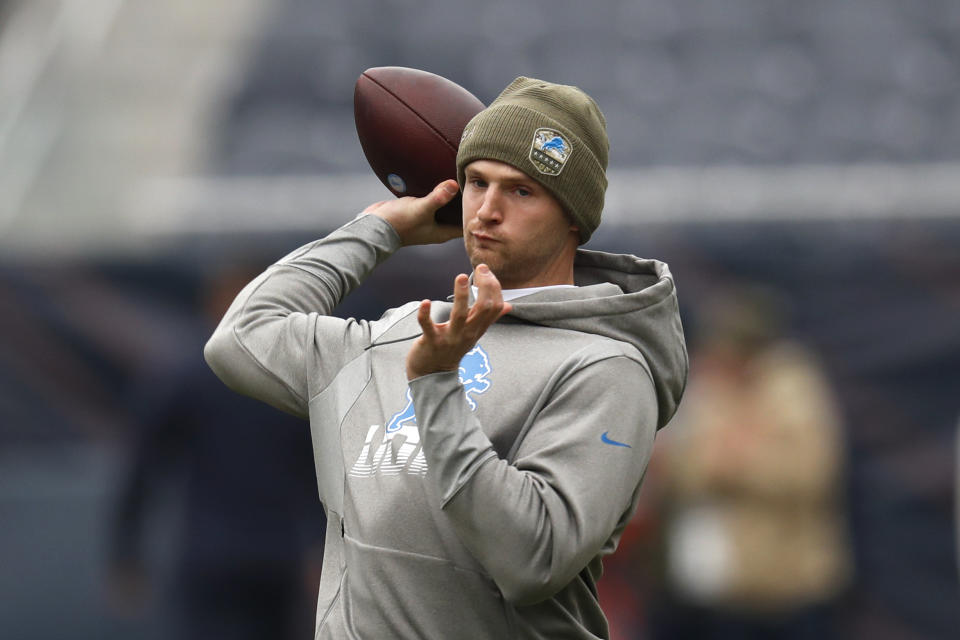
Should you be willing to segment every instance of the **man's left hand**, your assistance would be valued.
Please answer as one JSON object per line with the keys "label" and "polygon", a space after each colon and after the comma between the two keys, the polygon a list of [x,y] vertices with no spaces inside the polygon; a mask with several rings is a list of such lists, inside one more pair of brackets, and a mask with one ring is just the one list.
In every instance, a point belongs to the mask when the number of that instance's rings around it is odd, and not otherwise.
{"label": "man's left hand", "polygon": [[423,300],[420,304],[417,317],[423,333],[413,344],[407,357],[406,366],[408,380],[432,373],[458,370],[460,361],[476,344],[489,327],[501,317],[512,309],[512,305],[503,301],[500,283],[486,265],[481,264],[474,270],[474,281],[478,289],[477,299],[472,306],[468,306],[469,292],[469,281],[467,275],[461,274],[455,279],[453,308],[448,322],[435,324],[430,316],[431,304],[430,300]]}

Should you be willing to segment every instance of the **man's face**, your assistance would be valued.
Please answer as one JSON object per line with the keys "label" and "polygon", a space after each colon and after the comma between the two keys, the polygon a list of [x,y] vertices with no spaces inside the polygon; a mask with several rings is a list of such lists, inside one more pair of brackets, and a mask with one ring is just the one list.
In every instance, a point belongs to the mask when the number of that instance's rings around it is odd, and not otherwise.
{"label": "man's face", "polygon": [[505,163],[489,160],[477,160],[466,166],[463,192],[463,225],[465,249],[472,265],[486,264],[498,278],[503,288],[510,289],[557,284],[572,284],[572,265],[579,239],[578,230],[565,215],[559,201],[541,185],[521,171]]}

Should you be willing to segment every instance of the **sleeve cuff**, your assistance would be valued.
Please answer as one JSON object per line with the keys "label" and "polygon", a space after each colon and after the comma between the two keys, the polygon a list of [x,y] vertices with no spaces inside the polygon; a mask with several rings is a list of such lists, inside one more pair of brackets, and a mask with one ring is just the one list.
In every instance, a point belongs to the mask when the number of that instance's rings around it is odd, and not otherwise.
{"label": "sleeve cuff", "polygon": [[384,219],[372,213],[361,213],[356,217],[341,228],[344,229],[353,229],[360,235],[366,236],[372,234],[381,239],[385,247],[394,252],[403,246],[399,235],[391,224]]}

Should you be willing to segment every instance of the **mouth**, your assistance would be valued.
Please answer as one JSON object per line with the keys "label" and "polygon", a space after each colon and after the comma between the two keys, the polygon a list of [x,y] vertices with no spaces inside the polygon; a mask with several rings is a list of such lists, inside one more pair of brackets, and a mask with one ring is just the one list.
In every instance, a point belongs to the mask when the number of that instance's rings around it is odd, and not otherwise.
{"label": "mouth", "polygon": [[478,242],[501,242],[496,238],[481,232],[471,232],[471,236]]}

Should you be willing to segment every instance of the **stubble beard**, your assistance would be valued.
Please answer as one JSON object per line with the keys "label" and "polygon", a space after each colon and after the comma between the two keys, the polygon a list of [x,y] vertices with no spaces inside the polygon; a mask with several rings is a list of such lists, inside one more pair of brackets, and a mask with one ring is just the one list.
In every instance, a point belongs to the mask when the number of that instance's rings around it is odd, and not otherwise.
{"label": "stubble beard", "polygon": [[469,261],[474,269],[481,264],[485,264],[503,285],[505,281],[509,282],[513,274],[510,265],[509,251],[505,253],[506,247],[501,243],[494,243],[492,247],[486,248],[479,247],[480,241],[465,239],[465,247]]}
{"label": "stubble beard", "polygon": [[511,289],[523,287],[536,275],[538,260],[538,256],[515,256],[503,244],[496,244],[493,249],[468,248],[468,257],[474,270],[479,264],[485,264],[496,277],[504,289]]}

